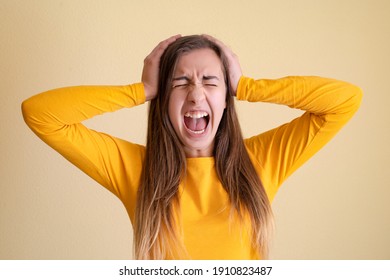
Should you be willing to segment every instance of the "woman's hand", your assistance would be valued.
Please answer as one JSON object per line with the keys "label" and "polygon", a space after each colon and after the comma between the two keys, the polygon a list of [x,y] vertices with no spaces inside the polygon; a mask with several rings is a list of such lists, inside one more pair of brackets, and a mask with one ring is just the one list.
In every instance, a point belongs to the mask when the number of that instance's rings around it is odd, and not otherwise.
{"label": "woman's hand", "polygon": [[144,66],[142,74],[142,78],[141,80],[144,85],[146,102],[153,99],[157,96],[158,86],[158,81],[159,69],[160,59],[162,55],[168,46],[177,39],[181,37],[181,35],[175,35],[165,40],[160,42],[153,50],[144,60]]}
{"label": "woman's hand", "polygon": [[238,57],[232,50],[223,43],[217,39],[209,35],[201,35],[203,36],[209,40],[217,44],[221,49],[225,55],[228,60],[229,74],[234,96],[236,95],[238,84],[240,79],[242,75],[242,71],[240,65]]}

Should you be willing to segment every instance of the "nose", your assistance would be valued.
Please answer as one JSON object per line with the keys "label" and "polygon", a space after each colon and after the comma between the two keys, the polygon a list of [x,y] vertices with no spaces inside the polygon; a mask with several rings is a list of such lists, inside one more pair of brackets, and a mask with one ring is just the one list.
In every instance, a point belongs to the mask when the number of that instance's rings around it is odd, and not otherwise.
{"label": "nose", "polygon": [[204,88],[202,83],[194,83],[190,86],[187,97],[188,101],[193,102],[191,103],[197,104],[204,100],[205,99],[205,95]]}

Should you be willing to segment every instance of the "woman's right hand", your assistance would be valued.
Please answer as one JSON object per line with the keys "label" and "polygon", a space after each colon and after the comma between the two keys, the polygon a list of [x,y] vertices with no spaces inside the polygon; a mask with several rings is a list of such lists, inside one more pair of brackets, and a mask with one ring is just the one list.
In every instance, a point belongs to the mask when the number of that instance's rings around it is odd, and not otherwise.
{"label": "woman's right hand", "polygon": [[167,47],[177,39],[181,37],[181,35],[175,35],[165,40],[160,42],[153,50],[144,60],[144,65],[142,74],[142,78],[141,80],[144,86],[145,92],[145,96],[147,102],[153,99],[157,96],[158,86],[159,67],[160,63],[160,59]]}

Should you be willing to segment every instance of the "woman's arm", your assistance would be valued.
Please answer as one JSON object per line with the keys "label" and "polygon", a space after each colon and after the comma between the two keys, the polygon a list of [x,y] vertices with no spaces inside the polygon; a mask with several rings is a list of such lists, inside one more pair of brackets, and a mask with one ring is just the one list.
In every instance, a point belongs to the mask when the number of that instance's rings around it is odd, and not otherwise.
{"label": "woman's arm", "polygon": [[81,122],[97,115],[139,105],[154,98],[157,94],[158,72],[160,57],[168,45],[181,36],[175,35],[159,43],[156,47],[145,59],[142,77],[142,83],[124,86],[81,86],[56,89],[36,95],[23,102],[22,107],[23,116],[28,126],[46,143],[87,174],[120,198],[131,213],[134,213],[135,200],[140,178],[142,171],[145,148],[141,146],[87,128]]}
{"label": "woman's arm", "polygon": [[252,102],[267,102],[284,105],[306,111],[302,116],[286,124],[272,130],[246,140],[245,143],[268,194],[271,201],[282,182],[329,141],[353,115],[359,107],[362,97],[362,92],[358,87],[342,81],[317,77],[288,77],[276,80],[255,80],[243,77],[238,58],[229,48],[220,41],[208,35],[203,35],[220,46],[228,60],[229,68],[230,84],[238,100],[246,100]]}
{"label": "woman's arm", "polygon": [[246,100],[252,102],[267,102],[286,105],[292,108],[300,109],[306,111],[303,115],[290,122],[272,130],[246,140],[246,145],[249,151],[253,154],[257,161],[259,173],[263,180],[267,181],[269,196],[272,198],[283,181],[327,143],[348,121],[359,108],[362,96],[361,90],[357,87],[348,83],[331,79],[316,77],[290,77],[274,80],[258,80],[242,77],[238,85],[237,96],[238,100]]}
{"label": "woman's arm", "polygon": [[[22,104],[22,112],[26,123],[38,137],[95,180],[122,199],[125,195],[121,186],[131,185],[132,181],[137,181],[141,168],[143,153],[143,147],[116,138],[87,128],[81,122],[97,115],[118,110],[122,108],[128,108],[143,103],[145,99],[143,85],[140,83],[126,86],[84,86],[61,88],[42,93],[25,100]],[[123,162],[131,158],[131,168],[126,168]]]}

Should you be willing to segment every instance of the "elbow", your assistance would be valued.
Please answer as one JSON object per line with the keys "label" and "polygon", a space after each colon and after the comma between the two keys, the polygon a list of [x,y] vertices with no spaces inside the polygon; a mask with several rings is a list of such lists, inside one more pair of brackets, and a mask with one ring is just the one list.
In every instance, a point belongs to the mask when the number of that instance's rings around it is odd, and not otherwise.
{"label": "elbow", "polygon": [[37,118],[36,114],[38,110],[34,101],[33,98],[30,98],[22,102],[21,106],[21,110],[23,118],[28,127],[35,132],[36,131],[37,121],[38,118]]}
{"label": "elbow", "polygon": [[338,102],[337,108],[332,114],[327,116],[330,117],[331,115],[332,120],[342,123],[347,123],[356,113],[360,108],[363,96],[363,93],[360,87],[346,82],[343,82],[340,84],[338,98],[334,99],[339,101]]}
{"label": "elbow", "polygon": [[28,123],[29,125],[31,118],[31,109],[32,105],[31,104],[30,99],[26,99],[28,100],[24,100],[21,105],[21,110],[23,118],[27,125]]}
{"label": "elbow", "polygon": [[350,84],[352,85],[348,86],[350,87],[349,91],[351,95],[350,101],[351,105],[351,109],[355,112],[358,110],[361,104],[363,96],[363,92],[361,88],[355,85]]}

